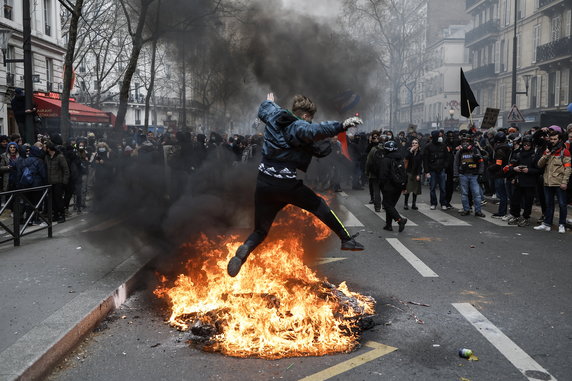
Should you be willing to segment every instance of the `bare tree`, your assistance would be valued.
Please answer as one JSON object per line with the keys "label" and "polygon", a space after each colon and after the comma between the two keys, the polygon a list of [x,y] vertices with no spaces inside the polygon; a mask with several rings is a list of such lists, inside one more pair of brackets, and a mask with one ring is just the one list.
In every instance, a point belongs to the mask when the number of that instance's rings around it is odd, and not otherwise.
{"label": "bare tree", "polygon": [[425,33],[426,11],[424,0],[345,0],[344,5],[346,17],[346,23],[354,35],[358,35],[369,40],[373,49],[377,52],[377,59],[379,67],[389,84],[390,92],[389,104],[390,108],[390,117],[389,124],[393,127],[398,121],[397,115],[400,102],[400,91],[403,86],[415,87],[422,75],[425,58]]}
{"label": "bare tree", "polygon": [[67,140],[69,136],[71,127],[71,123],[69,111],[69,98],[72,85],[73,67],[73,63],[77,37],[78,23],[82,13],[83,1],[85,0],[76,0],[76,2],[71,10],[71,15],[68,32],[68,42],[66,54],[64,62],[64,75],[61,113],[60,118],[61,122],[60,126],[63,140]]}

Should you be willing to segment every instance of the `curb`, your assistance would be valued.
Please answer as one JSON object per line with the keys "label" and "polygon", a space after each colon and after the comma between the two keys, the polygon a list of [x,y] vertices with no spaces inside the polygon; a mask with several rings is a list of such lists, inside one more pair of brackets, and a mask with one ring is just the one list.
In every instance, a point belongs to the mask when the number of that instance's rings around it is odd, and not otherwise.
{"label": "curb", "polygon": [[[78,295],[72,300],[32,329],[0,354],[0,381],[29,380],[40,379],[45,375],[103,319],[112,311],[122,305],[134,290],[138,280],[147,264],[155,257],[148,252],[138,254],[134,254],[121,263],[91,287]],[[137,246],[141,247],[140,241]]]}

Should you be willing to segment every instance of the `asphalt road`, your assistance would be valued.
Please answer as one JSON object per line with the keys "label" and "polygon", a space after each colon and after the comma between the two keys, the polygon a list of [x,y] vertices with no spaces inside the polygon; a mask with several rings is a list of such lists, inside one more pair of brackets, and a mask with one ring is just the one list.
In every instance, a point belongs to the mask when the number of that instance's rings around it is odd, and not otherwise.
{"label": "asphalt road", "polygon": [[[50,380],[271,380],[275,379],[392,380],[572,380],[572,366],[568,358],[572,341],[572,317],[570,272],[572,268],[572,233],[538,232],[532,229],[497,225],[488,218],[460,217],[456,211],[408,211],[403,213],[418,226],[408,226],[403,233],[383,231],[383,220],[366,206],[368,197],[365,191],[339,195],[339,202],[352,214],[345,217],[352,232],[360,231],[359,239],[368,249],[362,253],[340,252],[337,240],[333,239],[327,257],[344,259],[316,265],[317,270],[335,284],[346,280],[351,289],[373,296],[377,301],[376,327],[364,333],[361,348],[350,354],[277,360],[243,359],[202,352],[187,345],[187,333],[176,331],[164,323],[167,313],[147,289],[139,291],[98,327],[75,351],[65,358],[49,377]],[[479,361],[469,361],[458,356],[458,348],[471,348]],[[428,194],[423,194],[420,201],[427,204]]]}

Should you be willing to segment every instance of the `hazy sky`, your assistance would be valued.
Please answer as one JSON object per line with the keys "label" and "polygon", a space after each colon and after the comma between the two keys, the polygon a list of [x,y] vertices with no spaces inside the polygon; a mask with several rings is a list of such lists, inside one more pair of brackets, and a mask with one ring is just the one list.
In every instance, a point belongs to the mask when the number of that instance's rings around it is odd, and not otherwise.
{"label": "hazy sky", "polygon": [[311,15],[322,16],[337,16],[340,11],[340,0],[282,0],[284,4],[288,7],[293,7],[298,9],[307,14]]}

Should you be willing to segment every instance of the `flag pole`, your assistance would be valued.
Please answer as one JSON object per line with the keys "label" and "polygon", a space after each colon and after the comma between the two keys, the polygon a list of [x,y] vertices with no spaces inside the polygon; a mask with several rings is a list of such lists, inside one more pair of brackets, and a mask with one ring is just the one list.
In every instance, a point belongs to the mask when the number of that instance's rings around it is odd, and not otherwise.
{"label": "flag pole", "polygon": [[473,125],[472,116],[472,111],[471,109],[469,100],[467,98],[467,103],[469,112],[470,114],[469,118],[470,120],[470,124]]}

